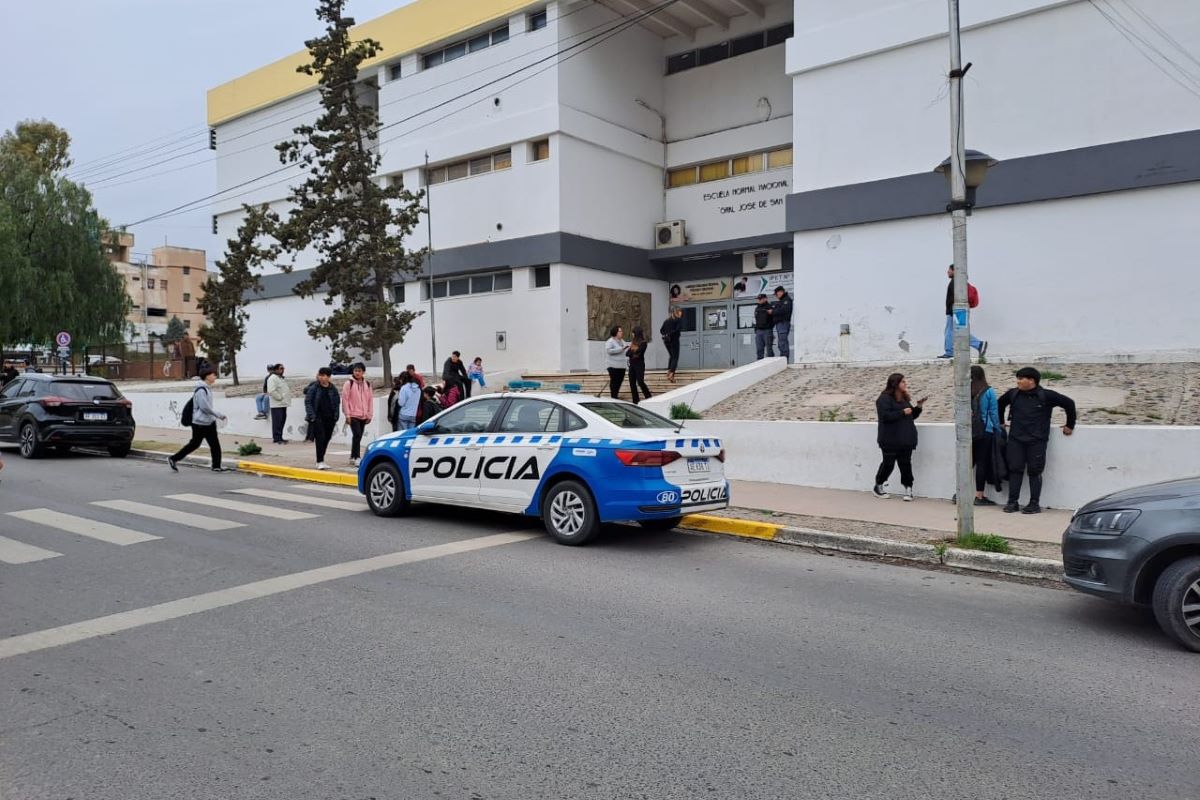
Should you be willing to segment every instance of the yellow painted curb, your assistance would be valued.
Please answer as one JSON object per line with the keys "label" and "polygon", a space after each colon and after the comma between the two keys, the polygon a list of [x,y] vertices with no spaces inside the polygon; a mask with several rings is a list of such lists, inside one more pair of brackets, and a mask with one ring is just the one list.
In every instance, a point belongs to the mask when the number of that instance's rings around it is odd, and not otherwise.
{"label": "yellow painted curb", "polygon": [[331,471],[324,471],[247,461],[239,461],[237,467],[238,471],[245,471],[260,475],[284,478],[318,483],[357,487],[357,475]]}
{"label": "yellow painted curb", "polygon": [[778,532],[783,526],[767,523],[708,515],[697,514],[684,517],[681,523],[680,527],[747,538],[766,540],[774,540]]}

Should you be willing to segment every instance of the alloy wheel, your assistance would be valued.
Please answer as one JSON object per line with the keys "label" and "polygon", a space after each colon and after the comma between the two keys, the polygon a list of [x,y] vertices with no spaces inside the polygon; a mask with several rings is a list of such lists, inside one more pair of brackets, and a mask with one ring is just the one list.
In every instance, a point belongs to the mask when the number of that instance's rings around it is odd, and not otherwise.
{"label": "alloy wheel", "polygon": [[369,487],[370,502],[377,508],[384,509],[390,508],[396,497],[396,482],[392,474],[386,470],[379,470],[372,476]]}
{"label": "alloy wheel", "polygon": [[1191,584],[1183,594],[1181,608],[1184,624],[1200,639],[1200,579]]}
{"label": "alloy wheel", "polygon": [[22,427],[20,437],[20,452],[22,456],[28,458],[35,452],[37,445],[37,436],[33,426],[28,423]]}
{"label": "alloy wheel", "polygon": [[572,490],[563,490],[554,497],[550,505],[550,512],[551,522],[557,532],[565,536],[571,536],[576,534],[583,528],[586,512],[586,507],[583,499]]}

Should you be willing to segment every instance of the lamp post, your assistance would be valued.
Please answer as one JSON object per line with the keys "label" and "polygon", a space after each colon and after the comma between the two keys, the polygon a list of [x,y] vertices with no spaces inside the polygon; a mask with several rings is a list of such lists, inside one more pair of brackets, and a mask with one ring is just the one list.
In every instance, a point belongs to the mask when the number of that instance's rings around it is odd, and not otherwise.
{"label": "lamp post", "polygon": [[958,0],[948,0],[949,15],[950,69],[951,156],[934,169],[946,177],[949,183],[951,201],[947,208],[952,215],[954,270],[952,314],[956,465],[957,533],[960,538],[974,532],[974,484],[971,473],[972,455],[972,414],[970,390],[970,345],[967,244],[966,227],[969,210],[974,204],[975,192],[996,160],[978,151],[966,151],[964,142],[962,78],[971,65],[962,66]]}

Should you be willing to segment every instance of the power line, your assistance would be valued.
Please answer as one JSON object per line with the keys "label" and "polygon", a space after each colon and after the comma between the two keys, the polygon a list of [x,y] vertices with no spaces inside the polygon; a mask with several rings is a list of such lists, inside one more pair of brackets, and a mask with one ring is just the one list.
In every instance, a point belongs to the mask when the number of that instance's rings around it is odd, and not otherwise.
{"label": "power line", "polygon": [[[105,155],[87,161],[72,165],[72,169],[68,170],[69,173],[84,171],[92,165],[134,151],[140,150],[158,142],[163,139],[174,138],[191,130],[194,126],[183,129],[156,137],[145,142],[129,146]],[[200,129],[188,135],[190,136],[202,134],[205,129]]]}
{"label": "power line", "polygon": [[69,179],[77,181],[102,174],[121,167],[126,163],[135,163],[146,158],[154,157],[156,153],[171,148],[167,153],[174,153],[194,145],[202,133],[199,133],[173,139],[143,151],[107,160],[89,167],[74,169],[68,173]]}
{"label": "power line", "polygon": [[[1089,4],[1101,14],[1108,23],[1148,61],[1161,72],[1181,87],[1200,99],[1200,80],[1189,73],[1174,61],[1165,55],[1129,26],[1127,21],[1124,25],[1115,18],[1120,15],[1113,9],[1109,12],[1095,0],[1088,0]],[[1176,68],[1180,74],[1173,73],[1165,66],[1153,58],[1147,50],[1151,51]]]}
{"label": "power line", "polygon": [[1152,18],[1135,4],[1132,0],[1123,0],[1126,6],[1153,30],[1176,49],[1176,50],[1193,63],[1200,67],[1200,59],[1187,50],[1179,41],[1174,38]]}

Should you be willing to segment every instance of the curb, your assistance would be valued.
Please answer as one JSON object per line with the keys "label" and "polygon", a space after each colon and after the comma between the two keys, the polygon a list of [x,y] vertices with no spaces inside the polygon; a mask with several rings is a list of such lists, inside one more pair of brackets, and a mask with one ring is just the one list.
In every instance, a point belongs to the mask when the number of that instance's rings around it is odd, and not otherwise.
{"label": "curb", "polygon": [[899,559],[927,565],[936,565],[1015,577],[1062,581],[1063,567],[1060,562],[1048,559],[948,548],[940,555],[934,545],[898,541],[852,534],[845,534],[806,528],[789,527],[707,515],[691,515],[683,519],[680,528],[762,540],[819,550],[834,551],[870,557]]}
{"label": "curb", "polygon": [[317,483],[358,487],[357,475],[333,471],[322,471],[314,469],[291,467],[243,460],[238,462],[237,470],[264,476],[284,478]]}

